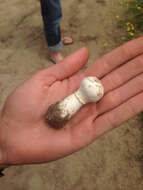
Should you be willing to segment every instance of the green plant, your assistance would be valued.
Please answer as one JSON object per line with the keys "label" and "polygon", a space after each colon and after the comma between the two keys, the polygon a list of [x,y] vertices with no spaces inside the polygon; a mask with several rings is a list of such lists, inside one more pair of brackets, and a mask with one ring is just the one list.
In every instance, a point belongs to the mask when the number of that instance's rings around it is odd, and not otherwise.
{"label": "green plant", "polygon": [[134,39],[132,38],[138,37],[143,35],[143,0],[130,0],[126,1],[123,1],[125,2],[121,5],[126,7],[125,16],[124,14],[124,19],[119,20],[118,25],[118,27],[123,28],[124,28],[126,35],[126,39],[129,40]]}
{"label": "green plant", "polygon": [[143,151],[141,152],[136,155],[135,156],[135,160],[141,163],[143,163]]}

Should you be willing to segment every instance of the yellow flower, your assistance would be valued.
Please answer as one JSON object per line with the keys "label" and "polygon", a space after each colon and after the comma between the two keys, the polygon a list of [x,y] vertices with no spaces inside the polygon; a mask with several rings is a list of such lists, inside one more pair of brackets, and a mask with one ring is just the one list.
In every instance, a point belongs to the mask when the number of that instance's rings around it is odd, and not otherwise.
{"label": "yellow flower", "polygon": [[123,2],[121,0],[120,5],[123,5]]}
{"label": "yellow flower", "polygon": [[126,29],[127,31],[128,33],[131,29],[130,25],[129,27],[128,25]]}
{"label": "yellow flower", "polygon": [[104,47],[107,47],[108,46],[108,42],[105,42],[104,45]]}
{"label": "yellow flower", "polygon": [[141,10],[141,7],[139,6],[136,7],[138,8],[136,9]]}
{"label": "yellow flower", "polygon": [[124,40],[127,38],[123,36],[121,39]]}
{"label": "yellow flower", "polygon": [[134,36],[134,33],[133,32],[129,32],[130,37],[131,36]]}
{"label": "yellow flower", "polygon": [[126,24],[127,26],[131,24],[132,23],[128,22]]}
{"label": "yellow flower", "polygon": [[117,19],[119,19],[119,16],[117,15],[114,17]]}
{"label": "yellow flower", "polygon": [[135,30],[135,28],[133,24],[131,24],[131,29],[134,30]]}

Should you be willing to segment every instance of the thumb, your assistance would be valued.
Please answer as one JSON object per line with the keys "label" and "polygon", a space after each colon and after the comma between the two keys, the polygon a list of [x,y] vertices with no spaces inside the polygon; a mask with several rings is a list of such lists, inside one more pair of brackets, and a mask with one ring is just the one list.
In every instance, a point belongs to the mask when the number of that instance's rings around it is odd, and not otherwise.
{"label": "thumb", "polygon": [[51,81],[51,83],[56,80],[62,80],[68,77],[69,77],[80,70],[87,62],[89,57],[89,53],[87,48],[83,47],[65,58],[59,63],[48,68],[40,71],[38,74],[40,77],[41,78],[45,78],[43,79],[48,80],[50,75],[51,76],[52,76],[50,83]]}

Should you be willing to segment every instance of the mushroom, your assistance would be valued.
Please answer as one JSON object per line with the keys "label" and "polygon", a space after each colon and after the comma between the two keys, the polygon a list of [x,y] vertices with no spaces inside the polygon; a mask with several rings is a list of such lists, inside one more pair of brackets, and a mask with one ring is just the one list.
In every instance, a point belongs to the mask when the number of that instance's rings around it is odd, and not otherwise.
{"label": "mushroom", "polygon": [[46,121],[51,127],[56,128],[62,128],[81,107],[86,104],[90,102],[96,102],[98,101],[102,98],[104,94],[104,90],[103,86],[100,81],[97,77],[90,76],[85,78],[84,78],[80,85],[79,89],[75,92],[61,101],[51,105],[48,110],[46,116]]}

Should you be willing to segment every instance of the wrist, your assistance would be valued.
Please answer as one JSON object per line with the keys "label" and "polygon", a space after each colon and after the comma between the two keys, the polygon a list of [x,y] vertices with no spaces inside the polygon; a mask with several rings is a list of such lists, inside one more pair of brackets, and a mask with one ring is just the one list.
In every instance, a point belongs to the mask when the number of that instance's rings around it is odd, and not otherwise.
{"label": "wrist", "polygon": [[[0,138],[0,168],[4,168],[6,164],[4,160],[4,154],[2,149],[1,140]],[[0,136],[1,136],[1,135],[0,134]]]}
{"label": "wrist", "polygon": [[6,160],[4,158],[5,153],[5,149],[3,145],[4,144],[3,141],[4,143],[4,139],[3,128],[6,126],[4,126],[2,121],[1,110],[0,112],[0,168],[5,168],[6,164]]}
{"label": "wrist", "polygon": [[6,165],[4,160],[4,156],[2,155],[4,155],[3,151],[4,153],[2,146],[2,130],[1,117],[0,118],[0,177],[4,176],[3,171],[5,169],[9,166],[7,165]]}

